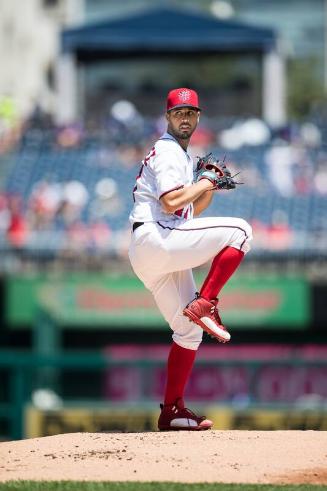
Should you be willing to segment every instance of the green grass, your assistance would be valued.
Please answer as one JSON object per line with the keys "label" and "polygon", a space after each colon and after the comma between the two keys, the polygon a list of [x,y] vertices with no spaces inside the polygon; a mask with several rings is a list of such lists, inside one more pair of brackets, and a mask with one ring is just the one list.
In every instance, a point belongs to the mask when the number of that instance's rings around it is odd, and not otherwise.
{"label": "green grass", "polygon": [[0,484],[0,491],[327,491],[327,485],[276,485],[244,484],[235,484],[195,483],[195,484],[164,482],[83,482],[58,481],[54,482],[18,481],[11,481],[9,482]]}

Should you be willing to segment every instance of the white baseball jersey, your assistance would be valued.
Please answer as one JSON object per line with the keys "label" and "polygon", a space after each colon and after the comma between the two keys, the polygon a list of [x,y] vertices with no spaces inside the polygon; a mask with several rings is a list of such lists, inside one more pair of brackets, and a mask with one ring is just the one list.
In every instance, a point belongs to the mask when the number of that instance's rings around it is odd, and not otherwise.
{"label": "white baseball jersey", "polygon": [[143,161],[133,192],[134,202],[134,206],[130,216],[130,222],[151,222],[186,219],[193,218],[193,204],[190,204],[184,208],[176,211],[173,215],[165,212],[161,206],[160,198],[171,191],[183,188],[192,184],[193,180],[193,161],[191,157],[169,133],[165,133],[157,142]]}
{"label": "white baseball jersey", "polygon": [[130,217],[130,222],[145,222],[132,233],[129,251],[129,258],[134,271],[144,284],[152,293],[161,312],[173,331],[173,340],[182,347],[196,350],[201,342],[203,330],[182,314],[183,309],[195,296],[196,288],[191,269],[206,263],[228,245],[247,253],[252,235],[251,226],[242,219],[230,217],[217,217],[193,218],[193,204],[188,205],[172,214],[166,213],[163,209],[159,198],[171,191],[192,185],[193,179],[193,160],[188,154],[170,134],[165,133],[157,142],[143,162],[134,189],[134,204]]}

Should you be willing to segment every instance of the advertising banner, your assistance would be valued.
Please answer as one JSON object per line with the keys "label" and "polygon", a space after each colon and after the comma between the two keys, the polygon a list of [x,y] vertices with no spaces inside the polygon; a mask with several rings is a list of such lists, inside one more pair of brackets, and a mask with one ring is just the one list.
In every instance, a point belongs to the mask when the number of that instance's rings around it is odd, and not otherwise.
{"label": "advertising banner", "polygon": [[[228,403],[240,407],[246,407],[250,404],[295,404],[299,406],[322,405],[327,398],[327,346],[312,345],[298,346],[283,344],[251,344],[237,346],[229,345],[225,346],[201,345],[186,390],[186,400],[194,401]],[[105,372],[103,388],[103,397],[114,402],[128,402],[150,400],[160,400],[164,392],[166,379],[166,362],[170,345],[117,345],[109,347],[104,351],[111,361],[119,361],[123,365],[110,367]],[[162,362],[151,366],[140,366],[135,362],[142,360]]]}
{"label": "advertising banner", "polygon": [[[25,409],[25,438],[33,438],[56,435],[61,433],[90,432],[94,433],[103,432],[134,432],[157,431],[157,421],[159,414],[159,410],[153,409],[127,409],[123,406],[114,408],[98,408],[95,402],[94,407],[66,407],[54,410],[41,410],[30,406]],[[293,430],[327,430],[327,412],[314,410],[310,411],[297,410],[259,409],[238,410],[230,407],[208,406],[202,409],[213,422],[215,430]]]}
{"label": "advertising banner", "polygon": [[[119,275],[81,274],[57,276],[10,277],[7,281],[5,311],[7,322],[12,326],[30,326],[34,324],[39,308],[46,309],[60,324],[79,327],[85,326],[102,327],[119,326],[123,328],[161,328],[166,324],[156,306],[152,296],[135,276]],[[305,329],[311,319],[309,285],[303,277],[287,277],[258,275],[252,276],[238,275],[226,285],[221,296],[220,303],[224,320],[229,326],[237,328],[250,328],[265,327],[274,328]],[[196,275],[197,284],[201,284],[204,275]]]}
{"label": "advertising banner", "polygon": [[63,408],[52,410],[41,410],[29,405],[25,411],[25,437],[29,438],[33,438],[41,436],[48,436],[65,433],[84,432],[90,432],[94,433],[111,431],[120,432],[152,431],[156,429],[157,419],[159,411],[153,411],[135,408],[116,408],[100,407],[95,402],[93,406],[70,406]]}

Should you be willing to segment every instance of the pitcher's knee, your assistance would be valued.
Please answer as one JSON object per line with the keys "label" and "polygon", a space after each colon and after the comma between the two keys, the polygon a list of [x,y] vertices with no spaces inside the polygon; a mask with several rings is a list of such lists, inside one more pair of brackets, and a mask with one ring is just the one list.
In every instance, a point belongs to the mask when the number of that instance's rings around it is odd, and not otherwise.
{"label": "pitcher's knee", "polygon": [[252,239],[252,227],[247,221],[243,219],[238,219],[240,220],[240,224],[241,228],[245,231],[246,235],[251,239]]}
{"label": "pitcher's knee", "polygon": [[249,242],[253,239],[252,227],[246,220],[242,219],[241,218],[242,229],[244,230],[245,236],[246,241]]}
{"label": "pitcher's knee", "polygon": [[190,323],[187,321],[189,325],[187,329],[177,330],[179,331],[174,331],[172,337],[175,343],[184,348],[193,350],[197,350],[202,340],[203,330],[198,326],[196,324]]}
{"label": "pitcher's knee", "polygon": [[253,238],[252,233],[252,228],[250,224],[245,220],[240,218],[235,222],[236,231],[234,235],[233,234],[233,239],[230,245],[246,253],[250,250],[250,242]]}

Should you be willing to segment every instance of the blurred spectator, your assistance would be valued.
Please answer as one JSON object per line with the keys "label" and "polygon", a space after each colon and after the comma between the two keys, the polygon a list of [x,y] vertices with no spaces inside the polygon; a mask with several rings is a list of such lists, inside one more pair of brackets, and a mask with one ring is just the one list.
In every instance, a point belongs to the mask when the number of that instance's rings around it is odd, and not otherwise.
{"label": "blurred spectator", "polygon": [[239,171],[241,172],[238,178],[240,182],[243,182],[246,187],[251,189],[251,192],[255,191],[258,196],[266,193],[267,184],[260,173],[259,169],[251,162],[247,162],[244,172],[236,167],[231,167],[228,162],[228,166],[233,174]]}
{"label": "blurred spectator", "polygon": [[294,175],[294,190],[296,194],[307,194],[311,192],[313,188],[314,167],[308,153],[303,145],[297,145],[294,151],[295,156]]}
{"label": "blurred spectator", "polygon": [[73,125],[69,125],[59,129],[57,135],[57,144],[61,147],[66,149],[70,148],[74,148],[80,145],[83,137],[83,133],[82,129],[80,125],[75,124]]}
{"label": "blurred spectator", "polygon": [[122,209],[122,198],[117,183],[114,179],[110,178],[103,178],[96,184],[95,191],[95,197],[91,204],[91,217],[94,217],[95,219],[113,216],[116,216],[121,213]]}
{"label": "blurred spectator", "polygon": [[67,238],[65,248],[71,251],[84,251],[92,252],[103,251],[107,252],[111,244],[111,231],[109,225],[102,221],[97,221],[88,225],[80,221],[76,221],[67,226]]}
{"label": "blurred spectator", "polygon": [[270,250],[288,250],[293,242],[293,233],[289,226],[287,214],[283,211],[278,209],[274,211],[272,218],[272,223],[268,226],[267,231],[267,241],[264,247]]}
{"label": "blurred spectator", "polygon": [[314,190],[320,195],[326,196],[327,194],[327,161],[325,162],[320,163],[313,178],[313,180]]}
{"label": "blurred spectator", "polygon": [[119,100],[112,105],[110,113],[113,118],[117,121],[130,128],[136,125],[141,124],[142,120],[141,116],[136,109],[133,103],[127,100]]}
{"label": "blurred spectator", "polygon": [[300,133],[301,139],[304,145],[314,148],[318,148],[321,146],[322,138],[321,133],[318,127],[314,124],[310,122],[306,122],[308,123],[303,123],[300,129]]}
{"label": "blurred spectator", "polygon": [[90,247],[96,251],[100,250],[108,251],[111,241],[112,233],[109,226],[106,222],[98,220],[100,221],[93,222],[90,227]]}
{"label": "blurred spectator", "polygon": [[89,194],[85,186],[82,182],[76,180],[72,180],[67,182],[62,185],[62,202],[64,206],[64,210],[63,214],[66,216],[68,221],[72,221],[70,217],[76,218],[79,217],[83,209],[87,203],[89,198]]}
{"label": "blurred spectator", "polygon": [[11,217],[10,216],[10,212],[8,208],[8,200],[6,195],[4,194],[0,194],[0,233],[4,233],[8,230]]}
{"label": "blurred spectator", "polygon": [[[139,161],[143,159],[144,153],[143,149],[136,145],[133,146],[128,144],[121,144],[117,149],[117,155],[121,164],[126,167],[128,168],[130,167],[134,167],[136,162],[141,162]],[[140,152],[141,149],[141,154]]]}
{"label": "blurred spectator", "polygon": [[293,195],[294,191],[293,168],[295,161],[295,156],[293,147],[285,141],[279,140],[274,142],[271,147],[267,149],[265,156],[265,160],[268,170],[268,176],[272,185],[277,192],[283,196],[286,197]]}
{"label": "blurred spectator", "polygon": [[8,227],[7,232],[7,238],[9,242],[12,246],[16,248],[20,248],[24,246],[28,238],[28,228],[26,220],[24,215],[22,211],[22,202],[20,196],[10,196],[8,200],[8,207],[10,215]]}
{"label": "blurred spectator", "polygon": [[231,128],[221,131],[218,137],[218,141],[223,148],[230,150],[235,150],[240,148],[245,145],[252,146],[256,146],[266,144],[270,139],[270,131],[266,124],[261,120],[256,118],[252,118],[245,121],[236,121]]}
{"label": "blurred spectator", "polygon": [[213,145],[215,141],[215,135],[213,131],[207,126],[200,124],[197,128],[192,138],[192,147],[197,147],[206,148]]}
{"label": "blurred spectator", "polygon": [[65,249],[72,251],[78,251],[87,250],[89,243],[89,234],[87,225],[86,225],[80,221],[75,221],[77,222],[72,223],[67,227],[67,231]]}
{"label": "blurred spectator", "polygon": [[251,223],[253,231],[254,240],[253,245],[258,248],[271,251],[284,250],[288,250],[292,245],[294,241],[294,234],[289,225],[287,215],[284,211],[276,209],[273,214],[271,224],[266,224],[257,219],[252,221]]}
{"label": "blurred spectator", "polygon": [[48,228],[50,226],[54,219],[62,201],[62,186],[58,183],[50,183],[45,180],[36,183],[32,190],[32,191],[29,203],[29,210],[30,208],[29,218],[32,228],[36,230],[40,230]]}

